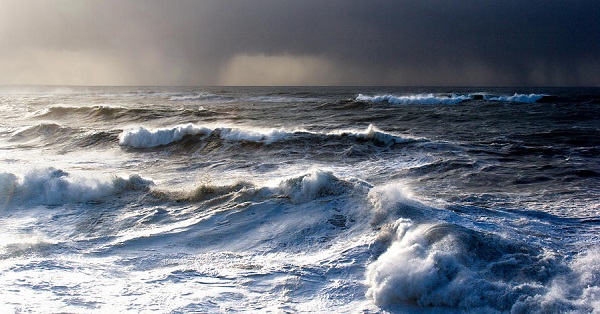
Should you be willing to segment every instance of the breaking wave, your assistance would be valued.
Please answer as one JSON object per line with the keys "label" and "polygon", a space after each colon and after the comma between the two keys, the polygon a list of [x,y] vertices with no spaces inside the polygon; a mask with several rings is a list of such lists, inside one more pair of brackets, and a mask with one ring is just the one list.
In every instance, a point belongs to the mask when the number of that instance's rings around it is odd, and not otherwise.
{"label": "breaking wave", "polygon": [[22,176],[18,176],[12,173],[0,173],[0,204],[6,207],[10,204],[21,203],[27,204],[58,205],[69,203],[90,202],[100,202],[111,196],[128,191],[139,190],[146,191],[154,183],[135,174],[127,178],[117,177],[108,180],[100,178],[72,176],[63,170],[52,168],[43,169],[31,171]]}
{"label": "breaking wave", "polygon": [[226,141],[239,142],[253,142],[269,144],[296,136],[335,137],[346,137],[388,145],[418,141],[419,139],[404,137],[380,130],[371,124],[364,131],[354,130],[340,130],[328,132],[312,132],[304,130],[298,130],[288,131],[284,129],[272,129],[268,130],[236,128],[237,127],[214,127],[198,126],[191,124],[187,124],[168,128],[148,129],[141,126],[123,131],[119,136],[119,145],[137,148],[147,148],[165,145],[180,141],[186,136],[200,136],[204,138],[215,135]]}
{"label": "breaking wave", "polygon": [[468,95],[461,95],[453,94],[449,96],[442,96],[431,94],[427,94],[409,95],[404,96],[384,95],[368,96],[361,94],[357,96],[356,100],[361,101],[367,101],[379,103],[380,102],[387,102],[393,104],[428,104],[432,105],[443,104],[455,104],[471,99]]}
{"label": "breaking wave", "polygon": [[185,136],[192,135],[198,135],[207,136],[214,133],[219,135],[223,140],[236,141],[246,141],[270,143],[291,134],[283,129],[273,129],[267,132],[262,131],[246,130],[238,128],[234,128],[220,127],[212,128],[201,126],[196,126],[191,124],[177,126],[172,128],[147,129],[141,126],[133,129],[123,131],[119,136],[119,144],[123,146],[128,146],[137,148],[150,147],[165,145],[182,140]]}
{"label": "breaking wave", "polygon": [[542,99],[545,95],[539,94],[519,94],[515,93],[514,95],[510,96],[488,96],[484,97],[488,100],[493,101],[507,102],[526,103],[534,103]]}
{"label": "breaking wave", "polygon": [[413,105],[411,104],[427,105],[456,104],[473,100],[483,100],[500,102],[523,103],[534,103],[539,102],[545,99],[550,100],[557,98],[548,95],[540,94],[520,94],[516,93],[512,96],[506,95],[492,95],[484,93],[458,94],[443,95],[428,93],[430,94],[402,95],[404,96],[386,95],[380,95],[370,96],[359,94],[356,98],[357,101],[365,101],[379,103],[386,102],[392,104]]}

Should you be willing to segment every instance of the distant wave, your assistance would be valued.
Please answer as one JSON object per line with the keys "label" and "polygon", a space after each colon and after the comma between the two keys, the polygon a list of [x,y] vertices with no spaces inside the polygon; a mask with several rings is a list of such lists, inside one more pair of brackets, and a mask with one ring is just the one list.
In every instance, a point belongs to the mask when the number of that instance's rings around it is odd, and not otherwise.
{"label": "distant wave", "polygon": [[313,102],[317,102],[323,99],[317,98],[300,97],[282,96],[256,96],[252,97],[245,98],[242,100],[249,102],[255,102],[278,103],[292,103]]}
{"label": "distant wave", "polygon": [[66,115],[70,115],[74,114],[97,118],[102,117],[109,117],[109,118],[121,115],[127,111],[136,110],[122,107],[112,106],[84,106],[80,107],[72,106],[52,106],[36,112],[35,111],[34,115],[41,118],[62,118]]}
{"label": "distant wave", "polygon": [[214,94],[210,93],[203,93],[202,92],[198,93],[182,94],[171,96],[169,99],[173,101],[190,101],[194,100],[213,101],[228,101],[232,100],[232,98]]}
{"label": "distant wave", "polygon": [[146,190],[153,185],[152,181],[143,178],[138,175],[131,175],[127,178],[115,177],[109,180],[91,177],[75,177],[62,170],[53,168],[46,168],[31,171],[22,176],[18,176],[12,173],[0,173],[0,206],[17,203],[52,205],[59,205],[68,203],[87,202],[96,202],[104,200],[108,197],[127,191],[138,190]]}
{"label": "distant wave", "polygon": [[440,96],[429,93],[431,94],[427,94],[409,95],[404,96],[384,95],[368,96],[361,94],[357,96],[356,100],[361,101],[382,102],[386,102],[394,104],[429,104],[433,105],[440,104],[456,104],[470,99],[469,95],[461,95],[453,94],[449,96]]}
{"label": "distant wave", "polygon": [[525,103],[534,103],[542,99],[545,95],[541,94],[519,94],[515,93],[514,95],[510,96],[499,96],[495,97],[491,96],[486,96],[486,99],[492,101],[510,102]]}
{"label": "distant wave", "polygon": [[501,102],[524,103],[535,103],[552,96],[541,94],[515,94],[511,96],[505,95],[491,95],[483,93],[440,95],[430,93],[428,94],[404,95],[403,96],[387,95],[380,95],[370,96],[359,94],[356,98],[357,101],[366,101],[378,103],[386,102],[392,104],[396,104],[409,105],[414,104],[425,105],[456,104],[473,100],[484,100]]}
{"label": "distant wave", "polygon": [[417,139],[401,136],[379,130],[374,125],[369,125],[366,130],[362,131],[358,130],[342,130],[327,132],[312,132],[304,130],[298,130],[288,131],[284,129],[269,129],[265,130],[258,129],[230,127],[214,127],[198,126],[191,124],[187,124],[168,128],[148,129],[141,126],[123,131],[119,136],[119,145],[137,148],[146,148],[167,145],[174,142],[180,141],[186,136],[198,136],[207,137],[211,135],[216,135],[223,140],[236,142],[240,141],[255,142],[269,144],[298,135],[306,135],[320,137],[350,137],[360,140],[371,141],[387,145],[398,143],[404,143],[416,141]]}
{"label": "distant wave", "polygon": [[84,119],[90,121],[106,120],[111,121],[117,119],[121,119],[125,121],[143,121],[174,116],[198,116],[203,117],[213,115],[214,113],[201,107],[197,110],[178,108],[150,107],[140,108],[130,108],[115,106],[84,106],[80,107],[62,106],[53,106],[33,113],[35,117],[45,119]]}
{"label": "distant wave", "polygon": [[173,101],[196,101],[219,102],[231,102],[233,101],[265,103],[290,103],[313,102],[320,101],[320,98],[308,97],[282,96],[267,95],[236,97],[199,92],[201,93],[197,93],[183,94],[171,96],[169,99]]}

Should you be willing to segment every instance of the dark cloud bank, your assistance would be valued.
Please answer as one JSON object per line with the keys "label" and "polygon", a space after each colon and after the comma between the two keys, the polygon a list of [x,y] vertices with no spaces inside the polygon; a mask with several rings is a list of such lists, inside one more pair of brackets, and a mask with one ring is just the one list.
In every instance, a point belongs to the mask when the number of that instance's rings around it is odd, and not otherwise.
{"label": "dark cloud bank", "polygon": [[600,86],[600,9],[597,0],[547,1],[473,1],[409,0],[405,1],[311,0],[252,0],[160,1],[0,0],[0,84],[145,85],[522,85]]}

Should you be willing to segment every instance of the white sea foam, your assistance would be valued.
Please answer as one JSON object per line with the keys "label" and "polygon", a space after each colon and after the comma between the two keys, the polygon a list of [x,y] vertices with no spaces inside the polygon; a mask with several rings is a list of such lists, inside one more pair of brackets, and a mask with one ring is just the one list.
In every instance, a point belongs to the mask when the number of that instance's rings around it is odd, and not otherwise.
{"label": "white sea foam", "polygon": [[144,190],[149,188],[154,182],[142,178],[138,175],[132,175],[127,178],[115,177],[111,179],[88,177],[75,177],[62,170],[51,168],[30,171],[21,177],[11,173],[0,173],[0,203],[6,207],[17,203],[32,204],[57,205],[69,203],[101,201],[110,196],[130,190]]}
{"label": "white sea foam", "polygon": [[495,97],[491,96],[487,96],[485,97],[487,100],[494,101],[508,102],[529,103],[534,103],[542,98],[545,95],[539,94],[518,94],[516,93],[512,96],[499,96]]}
{"label": "white sea foam", "polygon": [[207,136],[213,134],[217,135],[223,140],[235,142],[239,141],[258,142],[269,144],[287,138],[296,134],[308,134],[316,136],[346,136],[353,137],[357,139],[370,140],[388,145],[389,144],[411,142],[417,140],[413,138],[404,137],[383,131],[371,124],[363,131],[359,130],[342,130],[327,132],[312,132],[304,130],[295,130],[289,131],[282,128],[263,129],[230,127],[214,127],[198,126],[190,124],[168,128],[148,129],[141,126],[125,130],[119,135],[119,145],[139,148],[144,148],[155,147],[168,144],[182,140],[185,135],[196,135]]}
{"label": "white sea foam", "polygon": [[386,144],[403,143],[415,141],[417,139],[404,137],[383,131],[378,128],[371,123],[364,131],[336,131],[335,134],[345,135],[349,136],[353,136],[359,139],[367,139]]}
{"label": "white sea foam", "polygon": [[161,128],[152,130],[143,127],[139,127],[123,131],[119,136],[119,144],[123,146],[127,146],[139,148],[144,147],[154,147],[169,144],[176,141],[180,141],[184,136],[189,135],[206,134],[211,132],[213,130],[203,127],[198,127],[191,124],[182,125],[171,128]]}
{"label": "white sea foam", "polygon": [[182,140],[185,135],[201,135],[206,136],[212,134],[218,134],[221,139],[229,141],[243,141],[271,143],[287,136],[294,132],[289,132],[282,129],[272,129],[268,130],[235,128],[223,127],[212,127],[196,126],[192,124],[181,125],[170,128],[149,129],[140,126],[136,128],[125,130],[119,135],[119,144],[123,146],[128,146],[137,148],[154,147],[168,144]]}
{"label": "white sea foam", "polygon": [[523,312],[534,313],[595,312],[600,306],[600,257],[598,250],[592,250],[578,256],[571,263],[565,263],[556,253],[526,244],[511,236],[503,237],[462,227],[453,223],[436,221],[434,217],[424,215],[427,211],[414,201],[406,188],[398,184],[390,184],[371,189],[369,196],[375,210],[374,224],[383,224],[394,213],[403,217],[383,225],[380,241],[388,246],[381,255],[366,268],[367,297],[379,306],[392,309],[396,307],[401,308],[408,304],[423,307],[447,307],[480,312]]}
{"label": "white sea foam", "polygon": [[392,243],[385,253],[368,267],[366,276],[369,287],[367,296],[380,306],[389,306],[395,304],[414,304],[420,306],[455,307],[456,308],[486,311],[508,311],[518,309],[527,311],[531,308],[527,296],[533,297],[547,292],[543,282],[562,270],[553,261],[553,257],[544,252],[510,245],[497,238],[484,236],[472,231],[448,224],[431,223],[417,225],[409,219],[399,219],[394,224],[395,232]]}
{"label": "white sea foam", "polygon": [[283,129],[272,129],[264,131],[256,130],[248,130],[237,128],[219,128],[220,135],[222,139],[232,141],[243,141],[260,142],[271,143],[286,137],[293,133],[286,131]]}
{"label": "white sea foam", "polygon": [[389,95],[380,95],[370,96],[359,94],[355,99],[359,101],[383,102],[387,102],[393,104],[422,104],[426,105],[447,104],[455,104],[471,99],[468,95],[463,95],[453,94],[449,96],[441,96],[430,93],[430,94],[405,95],[401,96]]}

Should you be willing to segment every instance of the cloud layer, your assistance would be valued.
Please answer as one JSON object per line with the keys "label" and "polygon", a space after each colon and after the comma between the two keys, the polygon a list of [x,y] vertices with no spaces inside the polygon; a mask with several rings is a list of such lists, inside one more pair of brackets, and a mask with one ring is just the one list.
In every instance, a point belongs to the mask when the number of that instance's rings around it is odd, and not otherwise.
{"label": "cloud layer", "polygon": [[277,0],[179,1],[135,0],[112,1],[90,0],[0,0],[0,84],[139,85],[491,85],[600,85],[600,8],[594,0],[560,1],[552,0],[516,1],[433,0],[373,1],[347,0]]}

